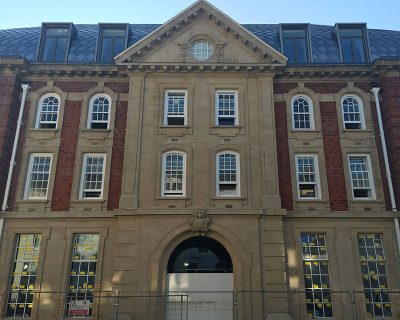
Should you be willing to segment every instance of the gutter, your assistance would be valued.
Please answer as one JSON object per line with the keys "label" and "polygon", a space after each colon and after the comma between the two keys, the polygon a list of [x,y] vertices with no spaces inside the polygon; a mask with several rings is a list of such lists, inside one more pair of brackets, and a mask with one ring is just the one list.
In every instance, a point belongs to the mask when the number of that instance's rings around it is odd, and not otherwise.
{"label": "gutter", "polygon": [[[15,164],[16,152],[17,150],[19,137],[22,124],[22,120],[26,99],[28,90],[31,87],[27,84],[21,84],[22,90],[22,97],[20,105],[19,114],[17,122],[17,126],[14,141],[11,158],[9,166],[8,174],[5,191],[1,211],[4,212],[7,210],[7,206],[10,189],[11,185],[11,181]],[[0,218],[0,244],[1,242],[4,224],[4,218]]]}
{"label": "gutter", "polygon": [[[381,143],[383,151],[384,161],[386,173],[386,177],[388,184],[390,198],[391,206],[393,213],[398,213],[396,206],[395,198],[394,194],[393,185],[389,163],[385,137],[383,128],[381,111],[380,107],[379,96],[380,87],[373,87],[371,90],[374,96],[377,114]],[[394,221],[396,234],[398,253],[398,257],[400,260],[400,235],[399,218],[395,216]]]}

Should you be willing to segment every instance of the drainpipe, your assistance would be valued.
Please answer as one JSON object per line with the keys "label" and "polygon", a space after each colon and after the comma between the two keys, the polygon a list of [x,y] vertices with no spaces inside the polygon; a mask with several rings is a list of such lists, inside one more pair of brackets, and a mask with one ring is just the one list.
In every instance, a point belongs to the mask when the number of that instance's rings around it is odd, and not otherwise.
{"label": "drainpipe", "polygon": [[[387,149],[386,145],[386,141],[383,128],[381,112],[380,107],[379,97],[378,92],[379,94],[380,88],[378,87],[373,87],[371,90],[374,96],[378,118],[378,122],[381,142],[382,147],[386,172],[386,176],[388,184],[389,191],[392,210],[395,214],[397,211],[396,205],[393,188],[393,185],[388,157]],[[399,219],[395,216],[394,221],[396,234],[398,251],[399,257],[400,260],[400,234]]]}
{"label": "drainpipe", "polygon": [[[30,86],[27,84],[22,84],[21,86],[23,91],[22,93],[22,97],[20,105],[19,114],[17,122],[16,134],[15,135],[11,158],[9,168],[7,181],[2,206],[2,212],[5,212],[7,210],[7,206],[10,188],[11,184],[11,180],[15,163],[15,160],[18,143],[21,128],[22,124],[22,119],[27,93],[28,90]],[[1,232],[2,230],[0,228],[0,240],[1,238]],[[0,225],[1,226],[2,226],[2,222],[1,220]]]}

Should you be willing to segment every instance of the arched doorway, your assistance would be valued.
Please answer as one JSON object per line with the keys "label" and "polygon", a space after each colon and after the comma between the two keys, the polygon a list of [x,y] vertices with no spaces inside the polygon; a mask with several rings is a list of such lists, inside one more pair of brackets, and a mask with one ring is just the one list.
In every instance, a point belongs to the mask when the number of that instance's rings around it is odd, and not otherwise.
{"label": "arched doorway", "polygon": [[[167,275],[167,281],[169,293],[171,301],[177,301],[184,302],[184,319],[199,320],[204,319],[233,320],[233,269],[231,257],[225,248],[220,243],[213,239],[199,236],[188,239],[179,244],[172,253],[168,262]],[[175,310],[171,309],[180,304],[171,303],[167,319],[175,319]]]}

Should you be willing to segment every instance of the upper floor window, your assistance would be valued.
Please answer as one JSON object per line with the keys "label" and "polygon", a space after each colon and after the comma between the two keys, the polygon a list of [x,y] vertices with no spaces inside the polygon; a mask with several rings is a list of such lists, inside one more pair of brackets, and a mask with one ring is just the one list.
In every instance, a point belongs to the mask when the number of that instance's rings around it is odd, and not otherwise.
{"label": "upper floor window", "polygon": [[70,42],[71,33],[75,30],[72,24],[43,24],[42,29],[41,41],[39,53],[38,60],[44,62],[63,62],[67,60],[69,42]]}
{"label": "upper floor window", "polygon": [[342,62],[347,63],[364,63],[369,61],[368,54],[368,48],[366,38],[366,30],[365,25],[337,25],[338,32],[338,36],[340,45]]}
{"label": "upper floor window", "polygon": [[92,129],[108,129],[110,120],[111,99],[108,95],[104,94],[97,94],[90,99],[89,106],[89,113],[88,117],[87,128]]}
{"label": "upper floor window", "polygon": [[318,167],[318,161],[316,155],[296,155],[296,163],[297,181],[298,199],[316,199],[320,198],[320,185]]}
{"label": "upper floor window", "polygon": [[171,151],[163,154],[162,165],[162,183],[161,192],[162,196],[185,196],[186,180],[186,156],[184,153],[177,151]]}
{"label": "upper floor window", "polygon": [[288,63],[295,63],[299,64],[306,63],[310,61],[309,57],[310,57],[308,30],[307,26],[282,26],[282,50],[284,55],[288,57]]}
{"label": "upper floor window", "polygon": [[355,96],[344,96],[341,100],[343,120],[345,130],[346,129],[365,129],[365,125],[363,109],[362,100]]}
{"label": "upper floor window", "polygon": [[216,157],[216,195],[219,197],[235,197],[240,196],[240,171],[239,154],[235,152],[231,151],[223,151],[218,153]]}
{"label": "upper floor window", "polygon": [[126,48],[128,35],[129,25],[124,24],[122,25],[100,25],[98,44],[97,55],[97,61],[103,63],[114,63],[114,57],[120,53]]}
{"label": "upper floor window", "polygon": [[52,154],[44,153],[32,153],[29,160],[25,191],[25,199],[47,199],[48,186],[51,168]]}
{"label": "upper floor window", "polygon": [[198,40],[200,41],[195,41],[190,47],[190,53],[195,60],[197,60],[201,61],[209,59],[213,54],[214,53],[214,49],[213,45],[209,42],[204,40]]}
{"label": "upper floor window", "polygon": [[164,121],[164,125],[187,125],[187,90],[168,90],[165,92]]}
{"label": "upper floor window", "polygon": [[371,168],[371,163],[369,155],[349,155],[348,158],[351,183],[353,199],[371,199],[375,198]]}
{"label": "upper floor window", "polygon": [[231,126],[238,125],[238,92],[234,90],[217,90],[216,93],[216,102],[215,100],[216,108],[216,125],[221,126]]}
{"label": "upper floor window", "polygon": [[57,127],[58,118],[60,103],[60,97],[54,93],[50,93],[45,95],[40,98],[38,105],[37,116],[35,126],[37,128],[56,129]]}
{"label": "upper floor window", "polygon": [[303,95],[299,95],[292,98],[291,107],[292,105],[292,129],[314,129],[313,105],[312,104],[311,99]]}
{"label": "upper floor window", "polygon": [[96,198],[101,199],[103,196],[104,181],[106,154],[84,154],[83,158],[82,171],[80,190],[80,199],[89,199]]}

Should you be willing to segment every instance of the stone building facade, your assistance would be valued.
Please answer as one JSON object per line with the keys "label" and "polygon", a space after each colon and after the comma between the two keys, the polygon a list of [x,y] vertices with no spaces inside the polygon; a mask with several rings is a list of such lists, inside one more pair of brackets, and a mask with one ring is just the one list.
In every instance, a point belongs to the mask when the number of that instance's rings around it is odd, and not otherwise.
{"label": "stone building facade", "polygon": [[[93,319],[286,319],[331,318],[337,319],[400,318],[399,290],[400,286],[399,241],[396,204],[400,205],[400,31],[371,30],[362,24],[338,24],[334,27],[307,25],[240,25],[207,2],[200,0],[162,25],[101,24],[97,26],[48,23],[39,28],[0,30],[0,194],[5,196],[1,217],[0,317],[43,319],[73,318],[86,313]],[[185,305],[185,313],[174,310],[174,305]],[[178,295],[184,304],[172,300]],[[111,305],[118,304],[118,316]],[[218,308],[206,307],[212,301]],[[379,128],[381,118],[385,135]],[[121,295],[118,303],[111,297]]]}

